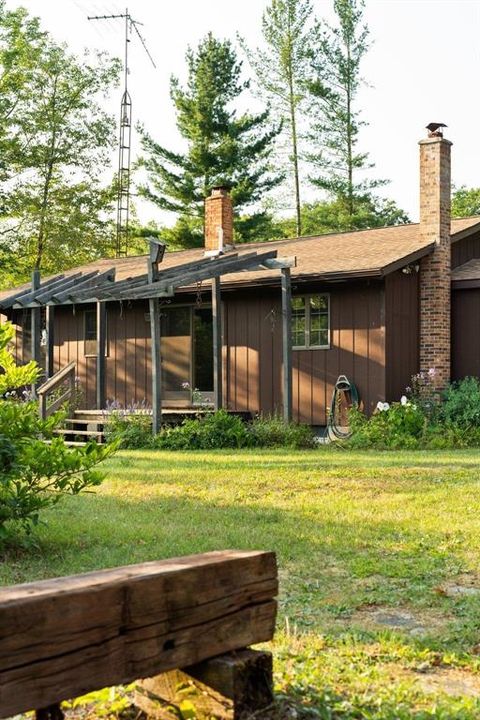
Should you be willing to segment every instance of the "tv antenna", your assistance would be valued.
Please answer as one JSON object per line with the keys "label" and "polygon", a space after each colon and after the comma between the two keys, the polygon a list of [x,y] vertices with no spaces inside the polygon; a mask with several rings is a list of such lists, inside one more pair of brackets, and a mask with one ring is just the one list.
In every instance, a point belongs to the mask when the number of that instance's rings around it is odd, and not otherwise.
{"label": "tv antenna", "polygon": [[123,19],[125,24],[124,77],[124,89],[122,97],[120,111],[118,177],[116,235],[116,257],[126,257],[128,253],[129,237],[130,202],[131,150],[132,128],[132,102],[128,87],[129,65],[129,47],[133,30],[138,37],[144,49],[154,68],[156,65],[138,28],[144,24],[133,19],[129,12],[127,7],[124,13],[105,15],[88,16],[87,20],[112,20]]}

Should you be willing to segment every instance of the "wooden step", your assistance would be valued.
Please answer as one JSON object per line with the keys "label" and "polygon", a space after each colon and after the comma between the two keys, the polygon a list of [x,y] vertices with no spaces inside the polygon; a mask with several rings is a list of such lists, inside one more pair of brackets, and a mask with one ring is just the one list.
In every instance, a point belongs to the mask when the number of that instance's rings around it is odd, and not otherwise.
{"label": "wooden step", "polygon": [[105,432],[96,430],[81,430],[65,428],[61,428],[56,430],[55,429],[55,433],[61,435],[70,435],[89,436],[93,437],[94,436],[103,436]]}

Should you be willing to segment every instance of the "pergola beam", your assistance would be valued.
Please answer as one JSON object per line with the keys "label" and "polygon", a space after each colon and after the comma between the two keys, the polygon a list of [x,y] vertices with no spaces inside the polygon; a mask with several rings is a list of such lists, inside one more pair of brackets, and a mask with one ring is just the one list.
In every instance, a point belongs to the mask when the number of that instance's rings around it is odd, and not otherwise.
{"label": "pergola beam", "polygon": [[214,409],[217,411],[223,407],[222,348],[222,323],[221,300],[221,282],[219,277],[212,279],[212,287],[211,291],[212,297],[212,315],[213,337],[213,365],[214,387]]}
{"label": "pergola beam", "polygon": [[291,276],[289,268],[282,268],[281,273],[282,313],[282,343],[283,365],[283,415],[285,423],[291,422],[292,418],[292,331],[291,284]]}
{"label": "pergola beam", "polygon": [[106,283],[113,283],[115,276],[115,268],[113,267],[90,278],[86,276],[80,280],[81,281],[72,288],[63,289],[59,292],[55,292],[50,302],[57,304],[63,304],[68,301],[73,302],[78,291],[86,290],[98,287]]}
{"label": "pergola beam", "polygon": [[[8,297],[1,301],[0,305],[1,309],[5,310],[15,306],[14,305],[17,301],[21,301],[27,296],[32,294],[32,287],[30,287],[17,292]],[[41,284],[42,289],[52,285],[64,279],[64,275],[59,275]],[[24,307],[22,305],[18,307]]]}

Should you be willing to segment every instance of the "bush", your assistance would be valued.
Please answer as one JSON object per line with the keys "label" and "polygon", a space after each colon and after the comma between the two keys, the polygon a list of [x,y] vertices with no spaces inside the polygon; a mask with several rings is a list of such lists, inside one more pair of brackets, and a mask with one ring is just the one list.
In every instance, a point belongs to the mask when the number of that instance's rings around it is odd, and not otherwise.
{"label": "bush", "polygon": [[445,391],[442,398],[443,401],[440,412],[442,421],[449,426],[454,426],[460,429],[480,428],[480,382],[477,378],[471,377],[467,377],[459,382],[451,384]]}
{"label": "bush", "polygon": [[250,426],[250,431],[253,438],[253,445],[257,447],[283,447],[299,449],[306,448],[311,448],[315,446],[315,436],[311,427],[307,425],[295,423],[285,423],[283,419],[277,416],[266,417],[260,416],[254,419]]}
{"label": "bush", "polygon": [[106,439],[110,442],[115,442],[120,448],[127,449],[134,449],[149,448],[153,447],[155,439],[152,434],[152,419],[150,414],[114,410],[109,413],[108,418],[105,424],[105,433]]}
{"label": "bush", "polygon": [[416,405],[403,398],[401,402],[389,404],[380,402],[372,416],[368,419],[358,408],[353,408],[349,414],[350,427],[352,435],[349,441],[349,445],[356,448],[366,448],[373,447],[381,449],[396,449],[401,448],[412,449],[420,446],[427,424],[427,419],[423,411]]}
{"label": "bush", "polygon": [[8,323],[0,326],[0,538],[0,545],[8,536],[12,528],[19,526],[29,533],[31,526],[38,523],[40,511],[56,504],[65,494],[77,494],[88,488],[99,484],[103,477],[94,467],[112,452],[114,448],[98,446],[95,442],[73,449],[66,446],[64,440],[56,435],[55,431],[64,419],[64,414],[58,413],[45,420],[39,419],[37,402],[22,402],[11,391],[30,384],[38,377],[38,370],[34,362],[18,368],[7,348],[13,334],[13,327]]}
{"label": "bush", "polygon": [[240,417],[229,413],[224,410],[220,410],[195,419],[187,419],[180,425],[162,430],[155,439],[156,447],[174,450],[193,449],[238,448],[252,446],[252,436],[247,427]]}

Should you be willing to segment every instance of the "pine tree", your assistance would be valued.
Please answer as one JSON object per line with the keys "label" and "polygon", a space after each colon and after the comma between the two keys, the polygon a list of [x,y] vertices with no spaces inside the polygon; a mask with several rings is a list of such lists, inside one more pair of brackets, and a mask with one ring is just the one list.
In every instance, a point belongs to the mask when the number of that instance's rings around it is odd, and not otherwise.
{"label": "pine tree", "polygon": [[271,0],[262,17],[262,31],[265,44],[264,48],[257,48],[255,52],[250,51],[242,39],[241,42],[256,76],[259,87],[283,121],[283,134],[289,148],[287,164],[280,151],[278,158],[286,170],[294,189],[294,195],[297,236],[302,233],[301,208],[301,180],[300,176],[301,142],[301,131],[302,119],[307,109],[308,94],[307,90],[310,71],[310,62],[318,42],[319,26],[314,17],[311,0]]}
{"label": "pine tree", "polygon": [[[270,169],[271,146],[280,129],[270,122],[268,109],[258,114],[244,113],[239,116],[234,104],[248,87],[248,83],[241,80],[242,64],[230,42],[218,40],[210,33],[200,43],[196,51],[189,48],[186,54],[188,78],[185,88],[175,76],[171,80],[171,96],[176,112],[177,129],[188,145],[185,154],[168,150],[142,128],[141,133],[144,156],[141,163],[147,171],[148,183],[139,188],[139,193],[154,203],[160,208],[181,215],[173,234],[178,234],[177,244],[182,242],[182,228],[189,227],[188,239],[183,239],[184,244],[201,244],[201,227],[203,220],[203,204],[212,186],[225,184],[231,187],[234,207],[237,214],[264,199],[265,195],[281,181],[281,176]],[[247,240],[255,237],[256,226],[264,222],[264,212],[254,212],[246,219],[235,219],[236,239]]]}
{"label": "pine tree", "polygon": [[319,119],[312,123],[311,142],[319,150],[308,158],[319,170],[310,177],[312,183],[327,192],[330,198],[343,205],[349,229],[357,228],[357,209],[362,216],[363,208],[371,201],[376,202],[371,193],[373,189],[386,182],[382,180],[365,179],[365,171],[373,167],[368,160],[368,154],[358,151],[359,131],[363,124],[356,102],[362,79],[360,72],[361,62],[369,47],[367,26],[363,22],[364,0],[335,0],[334,5],[337,21],[336,27],[328,26],[322,33],[317,53],[312,53],[311,61],[314,78],[310,84],[310,92],[314,101],[312,105],[312,117]]}

